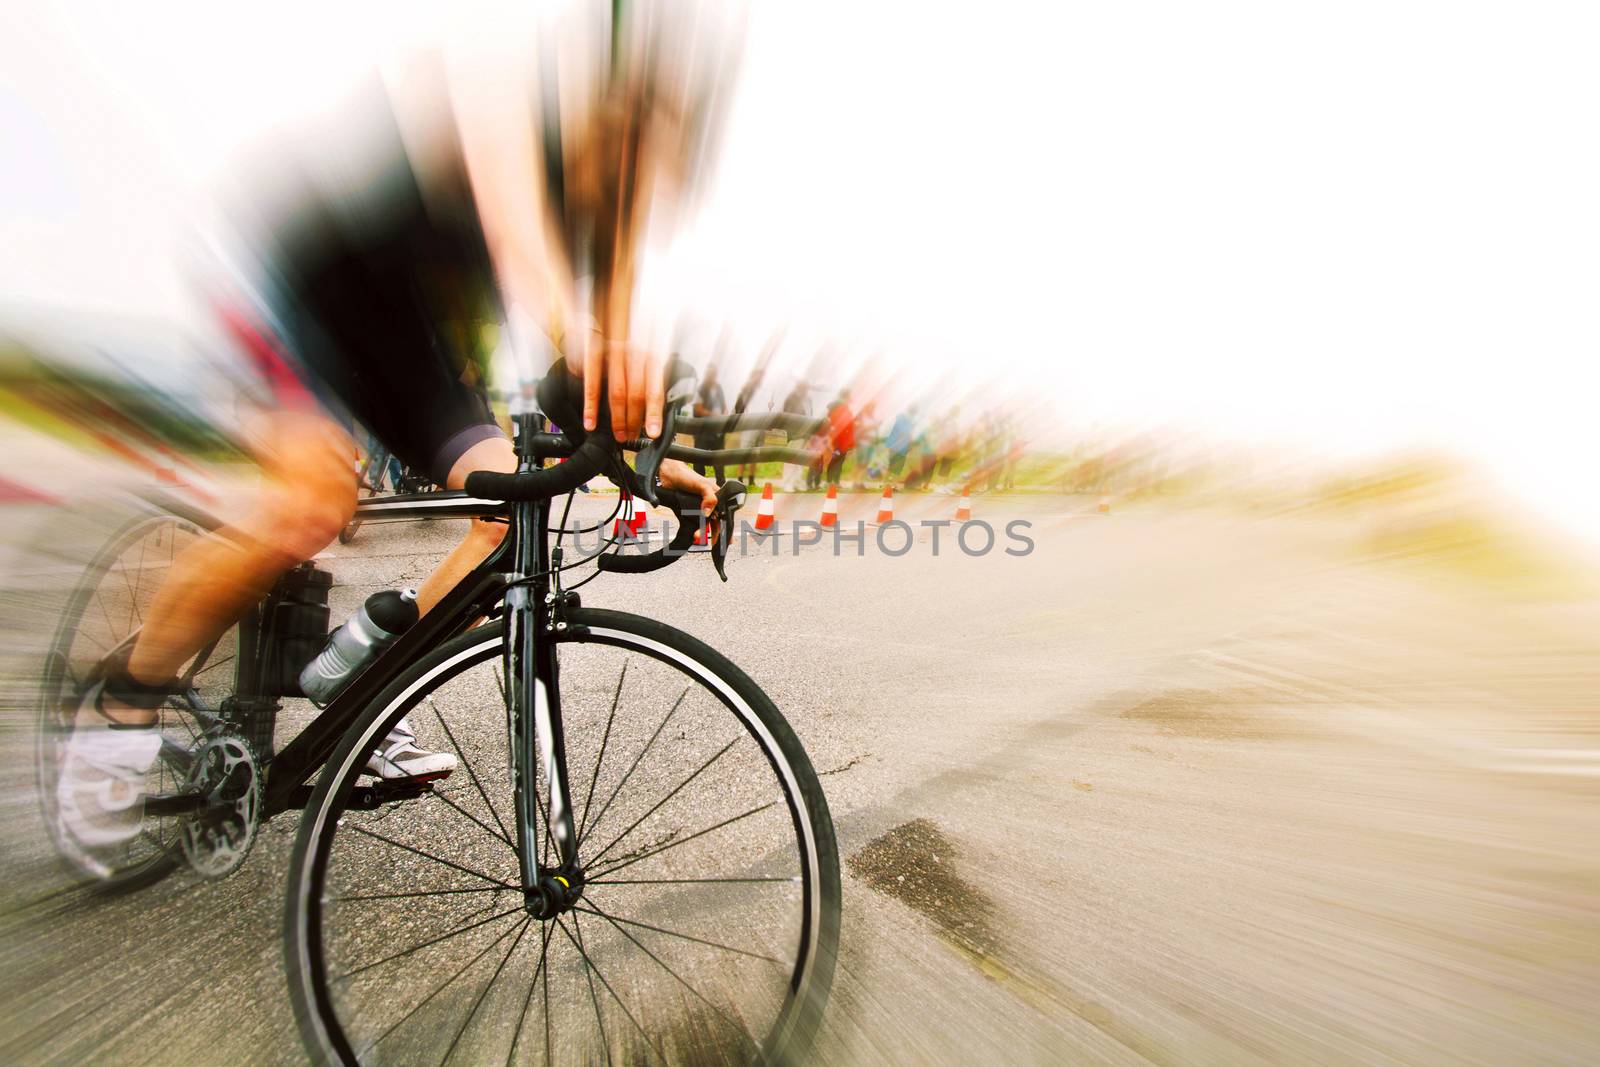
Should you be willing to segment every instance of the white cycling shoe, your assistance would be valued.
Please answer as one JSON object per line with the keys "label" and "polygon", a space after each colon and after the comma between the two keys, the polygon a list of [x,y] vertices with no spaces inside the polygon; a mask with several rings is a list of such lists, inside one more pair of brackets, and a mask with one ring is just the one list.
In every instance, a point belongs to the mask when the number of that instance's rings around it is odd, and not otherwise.
{"label": "white cycling shoe", "polygon": [[98,848],[120,845],[136,837],[141,827],[146,780],[161,751],[161,736],[154,723],[143,727],[115,726],[96,708],[103,685],[95,684],[85,695],[75,716],[73,734],[66,747],[59,774],[56,793],[60,821],[67,832],[82,845]]}
{"label": "white cycling shoe", "polygon": [[380,745],[369,758],[366,769],[369,774],[385,780],[433,781],[447,777],[456,769],[459,761],[452,754],[427,750],[417,745],[415,734],[404,717],[389,731]]}

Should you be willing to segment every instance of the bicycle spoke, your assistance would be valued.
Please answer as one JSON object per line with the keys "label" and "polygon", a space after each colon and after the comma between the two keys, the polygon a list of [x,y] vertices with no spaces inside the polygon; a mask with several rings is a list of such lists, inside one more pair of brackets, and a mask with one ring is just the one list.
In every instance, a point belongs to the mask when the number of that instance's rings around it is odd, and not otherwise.
{"label": "bicycle spoke", "polygon": [[[580,947],[579,952],[581,956],[594,1010],[602,1041],[602,1047],[605,1052],[607,1065],[611,1064],[611,1058],[608,1039],[594,986],[594,980],[588,956]],[[555,921],[572,941],[572,935],[565,930],[565,925],[558,915]]]}
{"label": "bicycle spoke", "polygon": [[104,653],[108,653],[112,647],[80,629],[73,634],[74,641],[80,637],[95,645],[102,652],[102,656],[96,657],[97,659],[102,658]]}
{"label": "bicycle spoke", "polygon": [[234,661],[236,655],[230,655],[223,659],[207,665],[194,675],[193,678],[197,678],[204,675],[209,672]]}
{"label": "bicycle spoke", "polygon": [[130,606],[129,629],[133,628],[136,621],[142,625],[142,617],[139,612],[136,591],[128,576],[126,567],[121,567],[117,570],[124,582],[125,587],[130,592]]}
{"label": "bicycle spoke", "polygon": [[600,971],[598,967],[588,955],[582,941],[581,926],[575,914],[573,915],[573,925],[576,937],[571,933],[567,935],[584,958],[586,963],[640,1034],[661,1061],[665,1062],[665,1057],[651,1040],[648,1034]]}
{"label": "bicycle spoke", "polygon": [[[552,933],[552,926],[546,922],[543,930],[540,957],[528,989],[510,1049],[506,1061],[506,1067],[510,1067],[514,1059],[517,1046],[519,1042],[526,1016],[534,991],[539,984],[540,976],[544,973],[549,941]],[[548,1001],[546,997],[546,1014],[547,1018],[546,1033],[546,1063],[549,1063],[548,1034]],[[549,981],[546,974],[546,989]]]}
{"label": "bicycle spoke", "polygon": [[499,880],[475,870],[434,855],[358,826],[351,825],[347,828],[359,834],[367,836],[462,872],[474,876],[501,888],[514,890],[520,888],[510,883]]}
{"label": "bicycle spoke", "polygon": [[[588,833],[593,833],[617,796],[629,780],[667,724],[676,712],[690,691],[690,687],[686,686],[661,723],[656,729],[638,756],[610,795],[593,822],[588,826]],[[578,843],[579,847],[583,845],[584,838],[580,837]]]}
{"label": "bicycle spoke", "polygon": [[614,847],[638,826],[667,803],[736,744],[739,738],[735,737],[692,773],[670,792],[620,834],[609,844],[589,859],[589,866],[597,863],[600,857]]}
{"label": "bicycle spoke", "polygon": [[[434,998],[491,951],[501,941],[511,934],[514,930],[508,929],[491,941],[465,964],[432,991],[375,1039],[367,1045],[358,1058],[364,1057]],[[526,929],[527,920],[522,927],[517,929]]]}
{"label": "bicycle spoke", "polygon": [[772,807],[779,802],[774,800],[696,832],[688,836],[648,850],[595,873],[599,876],[615,872],[649,857],[659,854]]}
{"label": "bicycle spoke", "polygon": [[591,803],[614,722],[627,671],[628,661],[624,659],[602,739],[602,743],[595,763],[590,785],[585,798],[577,835],[579,843],[583,840]]}
{"label": "bicycle spoke", "polygon": [[549,989],[551,968],[546,964],[543,974],[543,997],[545,1052],[545,1062],[547,1066],[551,1061],[552,1031],[552,1021],[550,1009],[550,996]]}
{"label": "bicycle spoke", "polygon": [[485,803],[496,824],[500,828],[502,836],[509,841],[510,836],[473,768],[432,698],[428,702],[451,744],[455,748],[463,767],[467,770],[468,775]]}
{"label": "bicycle spoke", "polygon": [[344,981],[356,975],[422,950],[493,922],[523,911],[521,903],[514,907],[481,920],[458,928],[407,949],[384,958],[343,973],[330,979],[330,982]]}
{"label": "bicycle spoke", "polygon": [[574,905],[573,910],[589,912],[604,918],[653,931],[741,955],[763,960],[784,967],[784,962],[773,957],[736,948],[716,942],[619,916],[615,916],[593,907],[586,908],[581,905]]}
{"label": "bicycle spoke", "polygon": [[132,592],[132,598],[133,602],[137,607],[138,599],[138,589],[142,587],[143,567],[146,556],[149,546],[149,538],[141,539],[139,565],[139,576]]}
{"label": "bicycle spoke", "polygon": [[105,619],[108,637],[114,638],[117,632],[117,628],[110,619],[109,612],[104,603],[97,588],[93,598],[94,602],[99,606],[103,618]]}
{"label": "bicycle spoke", "polygon": [[498,979],[505,966],[521,941],[532,919],[531,914],[518,930],[517,936],[496,968],[488,983],[483,988],[451,1042],[449,1047],[440,1063],[440,1067],[447,1063],[476,1015],[489,991]]}
{"label": "bicycle spoke", "polygon": [[711,1001],[623,927],[614,919],[608,915],[602,915],[614,928],[675,979],[728,1023],[739,1035],[747,1040],[752,1040],[747,1030],[718,1006]]}
{"label": "bicycle spoke", "polygon": [[451,800],[446,794],[435,790],[432,795],[484,831],[488,836],[514,850],[515,846],[509,839],[496,832],[481,821]]}
{"label": "bicycle spoke", "polygon": [[503,892],[506,888],[501,886],[486,886],[482,887],[460,887],[437,890],[429,890],[375,894],[362,894],[327,898],[328,903],[338,903],[385,900],[452,895]]}

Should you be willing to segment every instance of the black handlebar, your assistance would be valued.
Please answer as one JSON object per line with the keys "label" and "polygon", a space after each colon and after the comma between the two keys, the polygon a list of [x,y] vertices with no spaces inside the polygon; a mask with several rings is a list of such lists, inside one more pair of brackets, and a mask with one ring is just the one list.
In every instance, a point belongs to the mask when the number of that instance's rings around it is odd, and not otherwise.
{"label": "black handlebar", "polygon": [[[547,459],[561,454],[564,440],[576,446],[565,461],[549,467],[512,473],[476,471],[465,478],[465,491],[472,496],[510,502],[533,502],[572,492],[595,476],[604,473],[623,489],[644,500],[669,506],[681,520],[672,542],[657,551],[641,555],[602,555],[596,560],[599,569],[616,573],[648,573],[670,564],[689,549],[703,523],[697,496],[660,486],[656,474],[661,460],[668,456],[701,463],[758,462],[773,459],[802,464],[814,463],[817,454],[798,449],[774,447],[722,450],[689,449],[672,443],[676,409],[692,390],[692,370],[676,359],[667,371],[671,387],[659,439],[618,444],[611,435],[608,405],[602,400],[595,432],[583,432],[581,382],[567,371],[564,360],[558,361],[537,387],[540,406],[563,430],[561,435],[538,434],[524,442],[524,455]],[[723,564],[734,515],[745,499],[745,485],[731,479],[719,488],[709,536],[716,570],[727,581]],[[791,432],[813,432],[820,422],[784,413],[682,421],[694,428],[706,430],[714,424],[751,429],[779,428]],[[631,471],[619,458],[623,448],[639,453]]]}
{"label": "black handlebar", "polygon": [[589,437],[566,462],[538,470],[513,473],[476,471],[468,475],[464,484],[468,494],[482,498],[519,502],[546,499],[573,491],[606,469],[612,453],[602,435],[596,434]]}
{"label": "black handlebar", "polygon": [[664,488],[658,491],[662,502],[669,505],[678,517],[679,524],[672,541],[654,552],[634,555],[616,554],[601,555],[596,561],[598,568],[607,572],[637,574],[650,572],[669,565],[690,548],[698,530],[699,500],[690,494]]}
{"label": "black handlebar", "polygon": [[745,485],[736,480],[730,480],[719,487],[717,506],[709,520],[703,518],[699,509],[700,500],[691,494],[664,488],[659,491],[664,503],[669,503],[680,520],[672,542],[653,552],[637,555],[601,555],[596,562],[600,570],[616,573],[647,573],[667,566],[688,551],[702,525],[709,521],[708,536],[716,569],[723,582],[727,581],[724,563],[728,538],[732,535],[734,514],[743,503],[746,493]]}

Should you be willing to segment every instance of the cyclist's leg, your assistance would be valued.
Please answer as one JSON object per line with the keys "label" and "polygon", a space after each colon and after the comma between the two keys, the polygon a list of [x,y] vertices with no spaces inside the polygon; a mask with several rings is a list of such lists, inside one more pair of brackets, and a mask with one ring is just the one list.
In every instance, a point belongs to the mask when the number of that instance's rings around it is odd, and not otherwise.
{"label": "cyclist's leg", "polygon": [[[425,614],[502,542],[507,529],[506,523],[474,518],[463,540],[418,588],[418,609]],[[477,469],[511,474],[517,470],[517,458],[511,443],[503,436],[496,434],[477,441],[449,465],[444,487],[451,490],[464,488],[466,476]]]}
{"label": "cyclist's leg", "polygon": [[[171,681],[185,662],[263,597],[280,574],[322,550],[352,517],[356,499],[356,477],[351,462],[355,447],[345,432],[326,417],[313,413],[281,412],[266,418],[261,454],[264,482],[248,513],[229,529],[242,537],[207,536],[180,555],[152,601],[142,629],[126,663],[126,673],[137,686],[157,687]],[[110,717],[132,722],[153,720],[154,712],[133,713],[111,701],[105,709]]]}
{"label": "cyclist's leg", "polygon": [[265,483],[246,518],[231,528],[234,538],[213,532],[179,555],[153,598],[128,656],[110,659],[80,699],[56,784],[56,805],[64,832],[82,845],[93,848],[121,846],[137,837],[144,817],[141,799],[163,743],[157,724],[162,704],[176,686],[176,675],[189,658],[218,637],[265,593],[281,572],[314,554],[335,537],[353,512],[356,493],[353,443],[339,428],[320,415],[289,412],[268,417],[262,458]]}

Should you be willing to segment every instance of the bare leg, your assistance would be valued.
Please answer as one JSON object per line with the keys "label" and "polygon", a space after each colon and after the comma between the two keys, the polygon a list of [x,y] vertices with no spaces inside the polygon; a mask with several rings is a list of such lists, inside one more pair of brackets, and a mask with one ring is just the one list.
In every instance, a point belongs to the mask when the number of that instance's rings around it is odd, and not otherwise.
{"label": "bare leg", "polygon": [[[156,593],[128,662],[128,674],[145,685],[158,685],[173,678],[188,659],[227,628],[264,595],[282,572],[312,556],[330,542],[352,515],[356,499],[356,476],[353,464],[354,448],[346,433],[324,417],[300,413],[279,413],[268,418],[261,461],[265,480],[262,489],[247,516],[231,527],[234,538],[212,533],[177,557],[167,579]],[[116,720],[134,723],[152,721],[154,714],[109,704],[105,712]]]}
{"label": "bare leg", "polygon": [[[419,612],[426,613],[494,550],[505,537],[507,526],[501,522],[473,519],[466,537],[418,588],[418,604]],[[503,438],[489,438],[474,445],[455,463],[448,475],[445,488],[462,489],[467,475],[479,469],[511,474],[517,469],[516,454],[510,442]]]}

